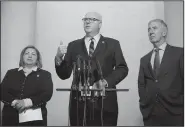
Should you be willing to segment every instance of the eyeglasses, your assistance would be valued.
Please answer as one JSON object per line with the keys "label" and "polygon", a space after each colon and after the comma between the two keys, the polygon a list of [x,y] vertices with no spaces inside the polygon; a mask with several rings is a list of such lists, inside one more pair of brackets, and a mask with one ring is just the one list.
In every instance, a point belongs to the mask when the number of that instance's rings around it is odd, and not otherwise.
{"label": "eyeglasses", "polygon": [[83,18],[83,20],[82,18],[83,22],[87,22],[87,21],[91,23],[97,21],[101,21],[99,19],[93,18]]}

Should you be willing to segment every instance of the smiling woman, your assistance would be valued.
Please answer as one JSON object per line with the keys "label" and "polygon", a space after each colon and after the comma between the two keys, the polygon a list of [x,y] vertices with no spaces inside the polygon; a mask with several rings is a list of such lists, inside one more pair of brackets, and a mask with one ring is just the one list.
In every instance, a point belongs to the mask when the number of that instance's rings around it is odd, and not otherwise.
{"label": "smiling woman", "polygon": [[12,69],[7,72],[1,84],[1,92],[2,94],[1,99],[4,104],[3,110],[2,113],[2,125],[5,126],[37,126],[41,125],[42,126],[46,126],[47,124],[47,114],[46,103],[51,99],[53,92],[53,83],[51,77],[51,73],[42,69],[42,65],[40,52],[33,46],[26,46],[22,51],[20,55],[20,57],[19,68]]}

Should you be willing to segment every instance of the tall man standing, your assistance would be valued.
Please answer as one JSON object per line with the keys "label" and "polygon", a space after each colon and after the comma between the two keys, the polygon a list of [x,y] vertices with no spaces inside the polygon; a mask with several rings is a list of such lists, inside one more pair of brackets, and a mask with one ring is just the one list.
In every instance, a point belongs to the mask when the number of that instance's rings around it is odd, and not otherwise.
{"label": "tall man standing", "polygon": [[168,29],[166,24],[163,20],[159,19],[153,19],[148,24],[148,34],[150,42],[152,43],[154,47],[153,50],[143,57],[141,58],[140,63],[140,68],[138,80],[138,84],[140,100],[140,109],[143,116],[144,125],[151,126],[173,126],[177,125],[182,126],[184,118],[184,83],[184,57],[183,48],[174,47],[167,44],[166,40]]}
{"label": "tall man standing", "polygon": [[[72,72],[73,64],[76,60],[79,55],[85,60],[92,59],[92,67],[91,67],[93,87],[96,88],[96,86],[102,88],[108,87],[109,88],[115,88],[116,90],[116,85],[126,77],[128,73],[128,68],[122,53],[122,51],[118,40],[102,36],[99,32],[102,25],[102,17],[99,13],[93,12],[88,12],[83,19],[84,25],[84,30],[86,34],[82,39],[79,39],[69,43],[67,47],[63,46],[59,46],[55,59],[55,66],[57,75],[63,80],[69,78]],[[86,125],[89,126],[97,126],[95,125],[102,126],[100,125],[109,126],[117,126],[118,111],[117,96],[116,92],[110,92],[106,93],[106,97],[103,101],[103,105],[101,100],[98,100],[96,105],[93,111],[91,110],[92,106],[91,105],[87,106],[87,111],[86,109],[84,114],[84,103],[75,97],[77,96],[71,92],[70,115],[70,124],[73,126],[77,125],[82,126],[85,118],[87,122]],[[98,70],[96,65],[96,61],[98,61],[101,68],[104,79],[100,81],[100,77],[98,74]],[[103,106],[103,114],[102,115],[101,106]],[[93,118],[91,117],[93,113]]]}

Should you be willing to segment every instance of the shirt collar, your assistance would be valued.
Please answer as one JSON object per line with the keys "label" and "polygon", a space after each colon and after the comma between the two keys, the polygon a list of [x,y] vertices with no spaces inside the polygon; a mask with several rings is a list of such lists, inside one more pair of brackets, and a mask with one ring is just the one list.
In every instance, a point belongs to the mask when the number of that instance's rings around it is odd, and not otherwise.
{"label": "shirt collar", "polygon": [[[38,67],[36,66],[35,66],[30,69],[33,71],[37,71]],[[22,67],[19,67],[18,71],[25,69],[21,66]]]}
{"label": "shirt collar", "polygon": [[[159,49],[165,51],[165,49],[167,45],[167,43],[165,41],[163,44],[158,47]],[[155,50],[157,48],[152,49]]]}
{"label": "shirt collar", "polygon": [[97,43],[98,43],[98,42],[100,38],[100,33],[97,34],[97,35],[93,37]]}
{"label": "shirt collar", "polygon": [[[99,41],[101,36],[99,32],[98,34],[93,37],[96,43],[98,43],[98,41]],[[88,43],[92,37],[85,37],[85,39]]]}

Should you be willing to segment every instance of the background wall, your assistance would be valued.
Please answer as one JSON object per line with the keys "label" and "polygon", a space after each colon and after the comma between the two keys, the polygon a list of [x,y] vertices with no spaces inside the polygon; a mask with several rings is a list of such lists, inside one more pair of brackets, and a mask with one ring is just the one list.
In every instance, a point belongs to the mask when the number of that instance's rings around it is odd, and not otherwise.
{"label": "background wall", "polygon": [[23,48],[29,44],[33,44],[35,41],[35,26],[36,16],[35,18],[36,10],[36,3],[38,2],[8,2],[4,1],[6,2],[1,2],[1,70],[3,73],[8,69],[18,67],[18,61],[20,56],[20,52]]}
{"label": "background wall", "polygon": [[[103,25],[101,31],[102,35],[114,38],[120,41],[121,47],[125,58],[129,68],[129,73],[125,80],[118,84],[118,88],[129,88],[130,92],[119,92],[118,97],[119,109],[118,126],[136,126],[143,125],[141,113],[140,114],[138,99],[139,101],[138,93],[137,80],[139,68],[139,59],[153,48],[148,39],[147,33],[148,21],[155,18],[159,18],[164,19],[168,23],[169,31],[175,30],[178,31],[182,28],[173,26],[178,25],[183,26],[181,21],[182,13],[182,5],[178,4],[175,8],[172,4],[158,1],[158,2],[149,1],[131,2],[125,1],[123,2],[119,1],[113,2],[109,1],[105,2],[101,1],[77,2],[66,2],[68,1],[61,2],[57,1],[53,2],[48,1],[28,2],[5,2],[3,1],[1,5],[2,25],[1,32],[1,78],[3,78],[7,70],[18,66],[20,51],[28,44],[34,44],[39,50],[41,52],[44,65],[43,68],[51,72],[54,85],[54,91],[52,99],[49,101],[47,106],[48,110],[48,125],[59,126],[66,126],[68,123],[68,110],[69,92],[57,92],[55,88],[69,88],[72,81],[72,77],[67,80],[60,80],[56,74],[54,66],[54,58],[61,40],[66,45],[71,41],[81,38],[85,35],[83,28],[82,19],[86,12],[91,11],[96,11],[103,15]],[[173,45],[182,46],[183,42],[182,41],[183,34],[180,32],[170,35],[169,40]],[[173,17],[178,14],[179,19],[175,20]],[[173,9],[174,13],[169,13],[171,9]]]}
{"label": "background wall", "polygon": [[167,39],[168,39],[168,43],[175,46],[182,47],[183,45],[183,35],[184,37],[183,30],[184,27],[183,22],[184,24],[183,19],[183,1],[165,1],[164,4],[164,9],[165,19],[168,26],[169,31]]}

